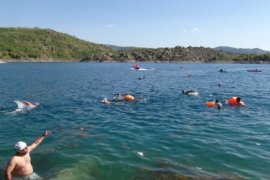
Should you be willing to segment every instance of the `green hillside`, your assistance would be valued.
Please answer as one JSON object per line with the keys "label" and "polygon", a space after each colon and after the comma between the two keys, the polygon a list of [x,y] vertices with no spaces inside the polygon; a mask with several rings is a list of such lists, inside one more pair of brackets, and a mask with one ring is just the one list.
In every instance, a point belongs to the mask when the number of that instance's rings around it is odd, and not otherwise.
{"label": "green hillside", "polygon": [[79,39],[73,36],[48,29],[30,28],[0,28],[0,60],[7,61],[67,61],[116,61],[120,62],[133,61],[168,62],[172,62],[189,61],[207,63],[225,62],[248,63],[270,63],[270,54],[235,54],[211,48],[199,47],[185,47],[177,46],[173,48],[156,48],[158,49],[148,48],[122,47],[101,45],[102,44],[96,44]]}
{"label": "green hillside", "polygon": [[103,53],[105,52],[110,53],[112,50],[105,46],[88,42],[66,34],[57,32],[49,29],[29,28],[0,28],[0,59],[13,60],[19,61],[28,60],[36,61],[43,60],[47,61],[50,60],[52,61],[57,60],[67,61],[72,60],[80,60],[86,56]]}

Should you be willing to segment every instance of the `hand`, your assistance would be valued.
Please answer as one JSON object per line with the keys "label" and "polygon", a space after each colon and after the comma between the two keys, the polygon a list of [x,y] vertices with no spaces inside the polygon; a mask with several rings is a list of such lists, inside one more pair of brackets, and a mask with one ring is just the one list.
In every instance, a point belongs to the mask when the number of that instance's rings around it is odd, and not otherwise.
{"label": "hand", "polygon": [[50,131],[46,130],[43,134],[44,137],[48,136],[50,133]]}

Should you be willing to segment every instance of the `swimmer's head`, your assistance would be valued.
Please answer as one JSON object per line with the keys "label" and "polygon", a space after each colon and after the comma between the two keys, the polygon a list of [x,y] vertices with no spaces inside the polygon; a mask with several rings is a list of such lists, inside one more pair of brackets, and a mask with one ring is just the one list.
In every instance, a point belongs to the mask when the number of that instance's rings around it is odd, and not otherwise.
{"label": "swimmer's head", "polygon": [[27,145],[25,142],[21,141],[20,141],[15,144],[15,148],[16,152],[23,154],[28,152]]}

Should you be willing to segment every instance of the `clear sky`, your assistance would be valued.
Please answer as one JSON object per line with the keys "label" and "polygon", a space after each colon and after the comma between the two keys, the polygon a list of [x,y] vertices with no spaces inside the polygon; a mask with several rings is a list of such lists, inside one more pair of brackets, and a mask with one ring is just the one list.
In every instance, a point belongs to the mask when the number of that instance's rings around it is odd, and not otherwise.
{"label": "clear sky", "polygon": [[266,50],[270,50],[270,0],[0,0],[0,27],[33,27],[48,28],[69,34],[85,40],[97,43],[118,45],[120,46],[155,47],[194,46],[214,47],[219,46],[230,46],[238,48],[261,48]]}

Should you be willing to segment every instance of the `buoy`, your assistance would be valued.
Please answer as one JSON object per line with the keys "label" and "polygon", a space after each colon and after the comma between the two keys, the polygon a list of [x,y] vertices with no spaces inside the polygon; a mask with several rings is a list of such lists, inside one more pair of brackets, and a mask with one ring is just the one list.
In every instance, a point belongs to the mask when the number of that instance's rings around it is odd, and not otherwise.
{"label": "buoy", "polygon": [[208,101],[204,104],[208,107],[214,107],[215,106],[215,102],[213,101]]}
{"label": "buoy", "polygon": [[135,100],[134,96],[130,95],[125,95],[124,98],[126,101],[131,101]]}
{"label": "buoy", "polygon": [[236,97],[232,97],[228,99],[227,98],[227,102],[230,106],[231,105],[235,106],[239,104],[236,99],[238,98]]}

